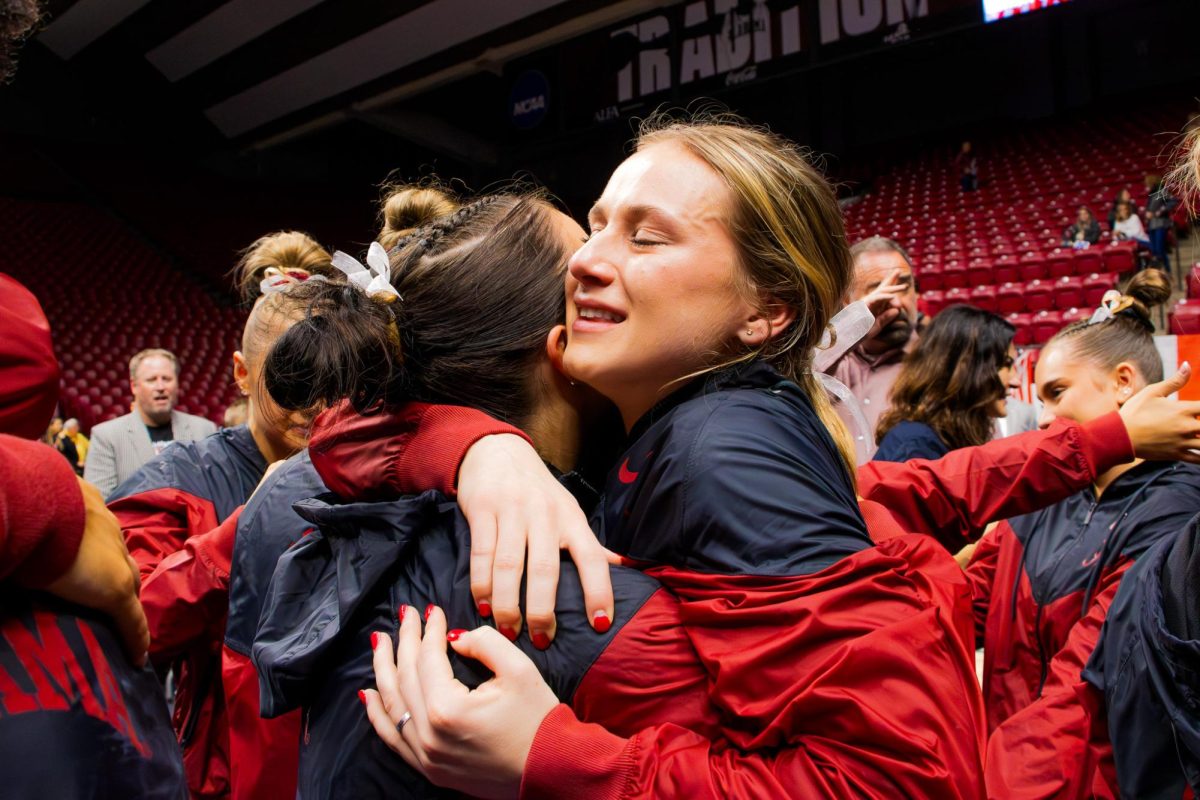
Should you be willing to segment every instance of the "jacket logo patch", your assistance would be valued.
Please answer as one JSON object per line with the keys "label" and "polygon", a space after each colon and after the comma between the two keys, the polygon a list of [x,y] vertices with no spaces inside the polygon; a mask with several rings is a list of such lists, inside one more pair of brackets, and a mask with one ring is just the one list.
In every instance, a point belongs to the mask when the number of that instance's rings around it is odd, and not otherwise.
{"label": "jacket logo patch", "polygon": [[[620,467],[618,473],[618,477],[621,483],[628,485],[634,483],[638,477],[641,471],[631,471],[628,457]],[[653,451],[647,453],[645,457],[647,460],[653,455]]]}

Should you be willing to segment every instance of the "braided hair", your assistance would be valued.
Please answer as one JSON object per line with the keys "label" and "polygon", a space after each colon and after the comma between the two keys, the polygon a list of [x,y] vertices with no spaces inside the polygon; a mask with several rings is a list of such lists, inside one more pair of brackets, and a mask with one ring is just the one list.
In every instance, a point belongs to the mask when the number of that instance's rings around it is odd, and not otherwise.
{"label": "braided hair", "polygon": [[538,195],[507,193],[484,196],[447,215],[419,226],[390,250],[391,282],[404,300],[386,303],[383,297],[369,297],[355,286],[320,282],[293,287],[292,293],[306,298],[306,317],[279,339],[266,360],[266,385],[272,396],[283,408],[300,409],[347,400],[361,413],[412,400],[469,406],[517,424],[531,412],[530,367],[543,354],[546,334],[564,319],[563,281],[570,250],[555,229],[553,208]]}

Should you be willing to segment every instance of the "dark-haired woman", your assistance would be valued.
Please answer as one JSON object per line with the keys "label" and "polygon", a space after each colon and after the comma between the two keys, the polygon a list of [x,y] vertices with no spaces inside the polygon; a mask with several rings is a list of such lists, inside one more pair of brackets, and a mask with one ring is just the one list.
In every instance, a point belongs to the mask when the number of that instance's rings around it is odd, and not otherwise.
{"label": "dark-haired woman", "polygon": [[[1053,742],[1062,734],[1056,716],[1073,712],[1080,696],[1061,687],[1076,684],[1093,648],[1112,596],[1129,566],[1162,537],[1176,534],[1200,507],[1200,470],[1186,463],[1139,461],[1108,470],[1090,488],[1043,511],[1011,519],[983,537],[967,569],[975,597],[976,621],[985,652],[984,689],[990,735],[987,765],[988,791],[995,796],[1042,795],[1048,775],[1062,774]],[[1044,405],[1043,423],[1058,416],[1084,421],[1118,408],[1144,385],[1161,379],[1163,365],[1154,343],[1148,309],[1170,297],[1170,282],[1160,270],[1138,272],[1123,296],[1112,293],[1090,321],[1077,323],[1058,333],[1044,348],[1036,369],[1038,391]]]}
{"label": "dark-haired woman", "polygon": [[[120,485],[109,498],[109,507],[117,517],[142,576],[141,598],[151,630],[150,658],[160,670],[173,665],[179,678],[173,721],[183,751],[189,789],[194,798],[229,796],[231,789],[230,735],[221,683],[221,644],[226,612],[231,538],[225,534],[236,524],[237,512],[258,485],[269,463],[288,457],[306,444],[312,413],[282,411],[263,389],[260,376],[262,360],[276,338],[295,322],[301,310],[284,292],[269,288],[331,269],[328,254],[307,235],[283,231],[257,240],[243,255],[239,284],[247,297],[260,295],[247,320],[240,348],[233,356],[234,379],[249,402],[249,421],[244,425],[218,432],[201,441],[169,448]],[[252,764],[244,761],[235,768],[246,770]]]}
{"label": "dark-haired woman", "polygon": [[1017,353],[1013,344],[1014,327],[1002,318],[971,306],[961,305],[948,308],[936,316],[914,351],[908,356],[891,392],[889,410],[880,420],[877,436],[879,448],[873,459],[881,461],[906,461],[913,458],[937,459],[954,449],[982,444],[993,439],[996,418],[1005,417],[1007,391],[1018,386],[1014,364]]}

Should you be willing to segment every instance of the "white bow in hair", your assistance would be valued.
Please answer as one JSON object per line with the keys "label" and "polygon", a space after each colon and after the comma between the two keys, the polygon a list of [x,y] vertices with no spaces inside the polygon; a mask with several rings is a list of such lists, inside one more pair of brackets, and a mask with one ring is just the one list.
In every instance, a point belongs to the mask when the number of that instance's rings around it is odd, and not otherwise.
{"label": "white bow in hair", "polygon": [[333,255],[331,261],[334,266],[345,274],[350,282],[362,289],[369,295],[380,293],[395,297],[399,300],[403,299],[389,281],[390,265],[386,250],[377,242],[372,242],[366,257],[369,269],[356,259],[343,251],[336,251]]}
{"label": "white bow in hair", "polygon": [[[813,353],[813,370],[819,372],[824,372],[868,334],[876,319],[865,302],[861,300],[847,305],[830,320],[830,326],[824,333],[820,343]],[[836,334],[831,337],[830,329]]]}

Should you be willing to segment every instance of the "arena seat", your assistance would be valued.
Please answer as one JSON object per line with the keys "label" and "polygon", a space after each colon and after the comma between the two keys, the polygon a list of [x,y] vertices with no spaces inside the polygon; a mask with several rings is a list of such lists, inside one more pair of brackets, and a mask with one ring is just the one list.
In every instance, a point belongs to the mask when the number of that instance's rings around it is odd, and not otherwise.
{"label": "arena seat", "polygon": [[56,352],[62,367],[61,413],[78,418],[85,433],[96,423],[129,412],[128,358],[147,347],[166,347],[180,358],[180,409],[219,421],[226,405],[238,395],[231,378],[231,360],[246,314],[233,306],[220,306],[205,289],[113,216],[85,204],[0,198],[0,243],[6,258],[4,270],[30,288],[41,303],[51,324]]}
{"label": "arena seat", "polygon": [[1200,333],[1200,302],[1184,298],[1178,301],[1168,314],[1168,327],[1171,334],[1195,334]]}

